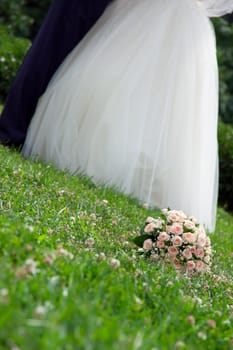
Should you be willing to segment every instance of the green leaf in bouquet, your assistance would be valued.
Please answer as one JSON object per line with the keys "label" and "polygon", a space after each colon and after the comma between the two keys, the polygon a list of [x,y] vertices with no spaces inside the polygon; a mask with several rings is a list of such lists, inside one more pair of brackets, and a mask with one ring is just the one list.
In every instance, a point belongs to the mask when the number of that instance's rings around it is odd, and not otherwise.
{"label": "green leaf in bouquet", "polygon": [[144,234],[144,235],[137,236],[137,237],[133,239],[133,242],[139,247],[143,247],[143,244],[146,239],[152,238],[152,236],[148,234]]}

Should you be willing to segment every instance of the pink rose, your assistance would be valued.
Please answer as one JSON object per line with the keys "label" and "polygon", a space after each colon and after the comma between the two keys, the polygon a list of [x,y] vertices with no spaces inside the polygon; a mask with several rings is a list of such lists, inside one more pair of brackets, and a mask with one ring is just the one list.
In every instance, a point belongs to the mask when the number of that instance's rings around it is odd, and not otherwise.
{"label": "pink rose", "polygon": [[172,256],[176,256],[178,253],[178,249],[176,247],[172,246],[171,246],[169,247],[168,248],[168,253]]}
{"label": "pink rose", "polygon": [[198,245],[202,247],[204,247],[206,243],[206,238],[205,234],[199,234],[197,241]]}
{"label": "pink rose", "polygon": [[186,266],[189,271],[192,270],[196,269],[195,268],[195,264],[194,261],[190,260],[188,262],[187,260]]}
{"label": "pink rose", "polygon": [[183,232],[183,228],[182,224],[178,223],[174,223],[171,227],[171,233],[178,235],[182,234]]}
{"label": "pink rose", "polygon": [[195,229],[195,223],[189,220],[185,220],[184,224],[187,229],[191,230]]}
{"label": "pink rose", "polygon": [[183,234],[183,238],[186,243],[194,243],[196,240],[196,235],[190,232],[186,232]]}
{"label": "pink rose", "polygon": [[172,240],[173,244],[176,246],[181,246],[183,242],[182,238],[179,236],[174,236]]}
{"label": "pink rose", "polygon": [[165,241],[169,240],[169,235],[165,232],[161,232],[158,237],[158,240],[161,241]]}
{"label": "pink rose", "polygon": [[204,249],[199,247],[196,249],[196,253],[195,254],[197,258],[203,258],[204,256]]}
{"label": "pink rose", "polygon": [[143,245],[143,249],[146,250],[151,250],[153,246],[153,243],[151,239],[148,239],[144,241]]}
{"label": "pink rose", "polygon": [[190,249],[188,248],[186,248],[185,250],[184,248],[183,255],[185,258],[186,259],[188,260],[192,258],[192,254]]}
{"label": "pink rose", "polygon": [[207,247],[205,250],[205,251],[207,255],[211,255],[212,251],[211,247]]}
{"label": "pink rose", "polygon": [[157,241],[157,247],[160,249],[165,247],[165,245],[164,241]]}
{"label": "pink rose", "polygon": [[199,259],[196,263],[196,270],[200,272],[203,272],[204,270],[204,263],[200,260]]}
{"label": "pink rose", "polygon": [[144,229],[144,232],[149,233],[153,232],[153,231],[155,227],[155,226],[154,222],[150,222],[152,223],[147,224]]}
{"label": "pink rose", "polygon": [[196,255],[196,247],[193,246],[191,247],[190,248],[191,253]]}

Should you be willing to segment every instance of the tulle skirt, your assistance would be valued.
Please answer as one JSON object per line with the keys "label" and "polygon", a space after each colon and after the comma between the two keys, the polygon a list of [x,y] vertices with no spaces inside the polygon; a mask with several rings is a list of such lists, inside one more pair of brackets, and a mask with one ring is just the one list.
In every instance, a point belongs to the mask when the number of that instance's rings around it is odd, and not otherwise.
{"label": "tulle skirt", "polygon": [[214,230],[215,222],[218,175],[217,134],[218,96],[218,81],[215,38],[211,23],[195,0],[116,0],[107,9],[102,17],[84,39],[71,53],[59,68],[37,106],[22,152],[25,157],[37,158],[53,163],[60,169],[66,169],[72,174],[83,173],[91,177],[94,182],[116,187],[123,192],[137,198],[143,203],[158,207],[168,207],[185,211],[189,215],[193,215],[210,230]]}

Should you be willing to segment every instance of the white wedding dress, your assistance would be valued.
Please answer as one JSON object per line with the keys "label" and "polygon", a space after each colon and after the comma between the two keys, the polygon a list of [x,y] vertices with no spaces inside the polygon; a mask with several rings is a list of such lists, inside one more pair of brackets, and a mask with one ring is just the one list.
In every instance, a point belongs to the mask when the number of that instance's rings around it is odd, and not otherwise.
{"label": "white wedding dress", "polygon": [[94,182],[113,186],[149,205],[183,210],[189,215],[193,215],[211,231],[215,226],[218,174],[217,136],[218,96],[218,82],[215,37],[208,15],[218,16],[233,10],[232,0],[203,1],[191,0],[115,0],[107,9],[98,22],[83,40],[70,54],[55,74],[46,91],[39,102],[22,151],[25,157],[31,157],[53,162],[60,169],[66,169],[72,174],[83,173],[91,177]]}

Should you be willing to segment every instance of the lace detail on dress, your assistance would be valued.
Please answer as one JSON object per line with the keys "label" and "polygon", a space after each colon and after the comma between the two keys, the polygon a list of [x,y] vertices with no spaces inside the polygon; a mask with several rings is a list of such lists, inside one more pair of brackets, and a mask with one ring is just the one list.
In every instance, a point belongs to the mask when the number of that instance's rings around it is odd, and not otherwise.
{"label": "lace detail on dress", "polygon": [[233,0],[197,0],[198,5],[203,8],[205,12],[208,17],[217,17],[225,15],[225,14],[233,12]]}

